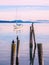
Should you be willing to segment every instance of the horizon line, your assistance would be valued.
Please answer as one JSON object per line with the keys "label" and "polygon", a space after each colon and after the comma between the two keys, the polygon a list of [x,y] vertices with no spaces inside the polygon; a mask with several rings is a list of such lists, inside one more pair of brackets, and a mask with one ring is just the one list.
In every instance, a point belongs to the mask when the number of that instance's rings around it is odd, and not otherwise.
{"label": "horizon line", "polygon": [[[17,20],[0,20],[0,24],[1,23],[49,23],[49,20],[41,20],[29,21]],[[44,22],[44,21],[45,21],[46,22]]]}

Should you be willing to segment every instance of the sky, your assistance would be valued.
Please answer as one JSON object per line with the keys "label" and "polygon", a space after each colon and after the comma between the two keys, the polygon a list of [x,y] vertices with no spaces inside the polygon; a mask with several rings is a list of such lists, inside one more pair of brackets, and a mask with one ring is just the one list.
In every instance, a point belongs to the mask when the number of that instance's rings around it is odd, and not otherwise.
{"label": "sky", "polygon": [[[0,0],[0,5],[49,5],[49,0]],[[4,1],[4,2],[3,3],[3,1]]]}
{"label": "sky", "polygon": [[0,20],[11,20],[15,19],[28,20],[40,20],[38,19],[45,20],[43,19],[49,20],[49,0],[4,0],[4,3],[3,0],[0,0]]}
{"label": "sky", "polygon": [[49,7],[47,6],[42,6],[44,7],[40,6],[10,6],[12,7],[8,6],[0,6],[0,20],[14,20],[12,19],[16,20],[14,19],[21,20],[49,20]]}

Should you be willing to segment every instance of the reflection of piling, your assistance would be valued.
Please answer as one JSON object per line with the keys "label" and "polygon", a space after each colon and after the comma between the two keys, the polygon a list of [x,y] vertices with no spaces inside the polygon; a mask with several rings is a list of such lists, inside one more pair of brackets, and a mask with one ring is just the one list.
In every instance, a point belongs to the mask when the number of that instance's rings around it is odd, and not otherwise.
{"label": "reflection of piling", "polygon": [[43,57],[43,53],[42,44],[37,44],[38,50],[38,55],[39,61],[39,65],[44,65]]}
{"label": "reflection of piling", "polygon": [[18,38],[18,35],[17,38],[17,42],[16,53],[16,65],[19,65],[18,55],[19,51],[19,47],[20,41]]}
{"label": "reflection of piling", "polygon": [[11,52],[11,65],[14,65],[14,60],[15,48],[16,46],[14,40],[12,41]]}

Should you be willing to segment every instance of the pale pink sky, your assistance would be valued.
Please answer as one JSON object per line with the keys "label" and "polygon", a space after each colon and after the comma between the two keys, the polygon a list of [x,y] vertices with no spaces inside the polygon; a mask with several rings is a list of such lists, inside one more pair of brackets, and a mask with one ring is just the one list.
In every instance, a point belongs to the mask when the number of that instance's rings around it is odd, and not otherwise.
{"label": "pale pink sky", "polygon": [[0,5],[49,5],[49,0],[0,0]]}
{"label": "pale pink sky", "polygon": [[[46,10],[43,11],[42,9],[42,11],[38,10],[39,11],[35,10],[31,10],[27,11],[29,10],[25,11],[24,10],[18,11],[19,10],[15,11],[8,11],[10,10],[6,11],[7,10],[3,11],[5,10],[1,11],[0,12],[0,19],[5,19],[3,20],[7,19],[6,20],[19,19],[28,20],[32,20],[43,19],[41,20],[46,19],[48,19],[49,21],[49,9],[48,11]],[[0,7],[2,5],[3,7],[3,5],[7,6],[8,5],[9,6],[10,5],[14,6],[19,5],[23,5],[21,6],[26,5],[30,5],[34,6],[32,5],[36,6],[34,5],[43,6],[49,6],[49,0],[0,0]],[[17,12],[17,13],[16,14],[16,12]]]}
{"label": "pale pink sky", "polygon": [[16,18],[16,12],[14,11],[0,11],[0,20],[12,20]]}
{"label": "pale pink sky", "polygon": [[46,20],[44,19],[49,20],[49,10],[25,10],[27,11],[21,10],[23,11],[17,11],[16,19],[17,17],[17,19],[28,20]]}
{"label": "pale pink sky", "polygon": [[27,11],[23,10],[19,10],[21,11],[18,10],[16,11],[0,11],[0,20],[11,20],[15,19],[20,20],[18,19],[23,20],[31,20],[29,21],[36,20],[49,20],[49,10],[28,10],[30,11],[26,10]]}

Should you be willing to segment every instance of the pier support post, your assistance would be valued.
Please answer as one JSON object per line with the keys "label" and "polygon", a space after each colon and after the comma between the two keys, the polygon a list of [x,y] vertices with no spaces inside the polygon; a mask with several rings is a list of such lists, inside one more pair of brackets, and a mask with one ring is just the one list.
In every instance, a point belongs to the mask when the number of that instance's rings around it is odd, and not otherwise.
{"label": "pier support post", "polygon": [[19,48],[20,40],[18,39],[18,35],[17,38],[17,42],[16,53],[16,65],[19,65],[19,57],[18,59]]}
{"label": "pier support post", "polygon": [[37,44],[38,50],[38,55],[39,65],[44,65],[43,54],[42,44],[40,43],[41,44]]}
{"label": "pier support post", "polygon": [[[35,36],[33,23],[32,22],[32,26],[30,26],[30,65],[33,65],[34,63],[35,56],[36,48],[36,43]],[[34,48],[34,49],[33,50],[33,48]],[[33,53],[32,54],[32,52],[33,52]]]}
{"label": "pier support post", "polygon": [[32,34],[31,25],[30,28],[30,46],[29,44],[30,48],[30,65],[32,64],[32,46],[33,48],[32,39]]}
{"label": "pier support post", "polygon": [[14,40],[12,41],[11,50],[11,65],[14,65],[14,58],[15,50],[16,46]]}

